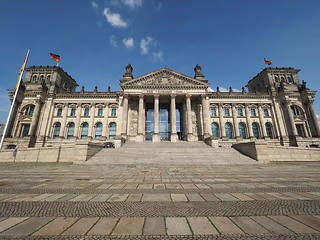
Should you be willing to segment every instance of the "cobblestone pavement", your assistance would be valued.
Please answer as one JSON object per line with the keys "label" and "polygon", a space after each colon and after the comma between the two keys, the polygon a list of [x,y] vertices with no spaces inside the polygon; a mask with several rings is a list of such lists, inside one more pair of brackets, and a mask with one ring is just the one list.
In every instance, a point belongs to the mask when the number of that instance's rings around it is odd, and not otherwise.
{"label": "cobblestone pavement", "polygon": [[282,163],[242,165],[210,165],[206,164],[192,165],[152,165],[148,164],[134,165],[77,165],[58,163],[0,163],[0,239],[320,239],[320,163],[300,163]]}

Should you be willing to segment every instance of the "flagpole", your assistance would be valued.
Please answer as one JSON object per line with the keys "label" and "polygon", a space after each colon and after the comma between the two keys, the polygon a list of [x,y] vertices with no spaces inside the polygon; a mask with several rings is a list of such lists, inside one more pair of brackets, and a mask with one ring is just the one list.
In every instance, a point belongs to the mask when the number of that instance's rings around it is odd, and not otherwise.
{"label": "flagpole", "polygon": [[8,125],[10,120],[14,105],[16,100],[17,94],[18,93],[21,81],[24,69],[27,62],[30,50],[29,48],[26,56],[24,64],[19,77],[17,86],[16,87],[14,96],[10,109],[6,122],[3,132],[3,135],[1,139],[0,146],[0,153],[2,150],[3,143],[6,135]]}

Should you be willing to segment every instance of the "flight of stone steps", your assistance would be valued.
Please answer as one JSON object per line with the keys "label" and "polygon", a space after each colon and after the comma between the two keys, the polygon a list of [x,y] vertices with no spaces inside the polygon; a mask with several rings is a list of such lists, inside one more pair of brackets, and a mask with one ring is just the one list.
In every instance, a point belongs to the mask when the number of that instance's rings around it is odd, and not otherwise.
{"label": "flight of stone steps", "polygon": [[208,146],[203,142],[181,142],[174,143],[168,142],[161,142],[157,143],[149,142],[138,143],[134,142],[127,142],[120,148],[114,149],[106,148],[102,149],[88,160],[86,164],[141,164],[145,163],[152,164],[208,164],[255,164],[257,161],[242,154],[232,148],[225,148],[221,147],[215,148]]}

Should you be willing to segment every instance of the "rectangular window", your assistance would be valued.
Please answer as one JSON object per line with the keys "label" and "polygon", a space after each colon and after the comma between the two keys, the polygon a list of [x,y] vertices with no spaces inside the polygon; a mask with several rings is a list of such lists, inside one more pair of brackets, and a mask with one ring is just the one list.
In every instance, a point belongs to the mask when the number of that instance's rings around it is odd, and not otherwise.
{"label": "rectangular window", "polygon": [[225,108],[224,110],[225,112],[225,116],[230,116],[229,108]]}
{"label": "rectangular window", "polygon": [[103,110],[104,109],[100,108],[98,110],[98,116],[103,116]]}
{"label": "rectangular window", "polygon": [[22,127],[22,137],[24,137],[28,136],[30,127],[30,124],[23,124]]}
{"label": "rectangular window", "polygon": [[58,108],[57,112],[57,116],[61,116],[62,114],[62,108]]}
{"label": "rectangular window", "polygon": [[211,108],[211,116],[215,117],[216,115],[216,109],[215,108]]}
{"label": "rectangular window", "polygon": [[255,117],[256,116],[256,112],[255,109],[251,109],[251,116]]}
{"label": "rectangular window", "polygon": [[85,108],[84,111],[84,116],[89,116],[89,108]]}
{"label": "rectangular window", "polygon": [[302,124],[296,124],[296,131],[297,129],[298,136],[303,137],[305,136],[303,126]]}
{"label": "rectangular window", "polygon": [[238,116],[243,116],[243,112],[242,109],[238,109]]}
{"label": "rectangular window", "polygon": [[267,117],[269,116],[269,112],[268,109],[264,109],[264,116]]}
{"label": "rectangular window", "polygon": [[116,116],[116,108],[112,108],[111,116]]}
{"label": "rectangular window", "polygon": [[73,108],[71,110],[70,116],[75,116],[76,110],[77,109]]}

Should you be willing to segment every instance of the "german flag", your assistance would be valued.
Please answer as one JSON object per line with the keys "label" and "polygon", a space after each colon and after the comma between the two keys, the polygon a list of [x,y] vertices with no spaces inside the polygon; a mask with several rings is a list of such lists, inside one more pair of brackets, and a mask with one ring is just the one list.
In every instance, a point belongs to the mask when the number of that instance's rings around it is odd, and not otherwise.
{"label": "german flag", "polygon": [[264,57],[265,64],[267,65],[271,65],[272,63],[272,61],[270,60],[266,60]]}
{"label": "german flag", "polygon": [[60,55],[55,54],[51,53],[50,54],[51,58],[55,61],[59,63],[60,59]]}

